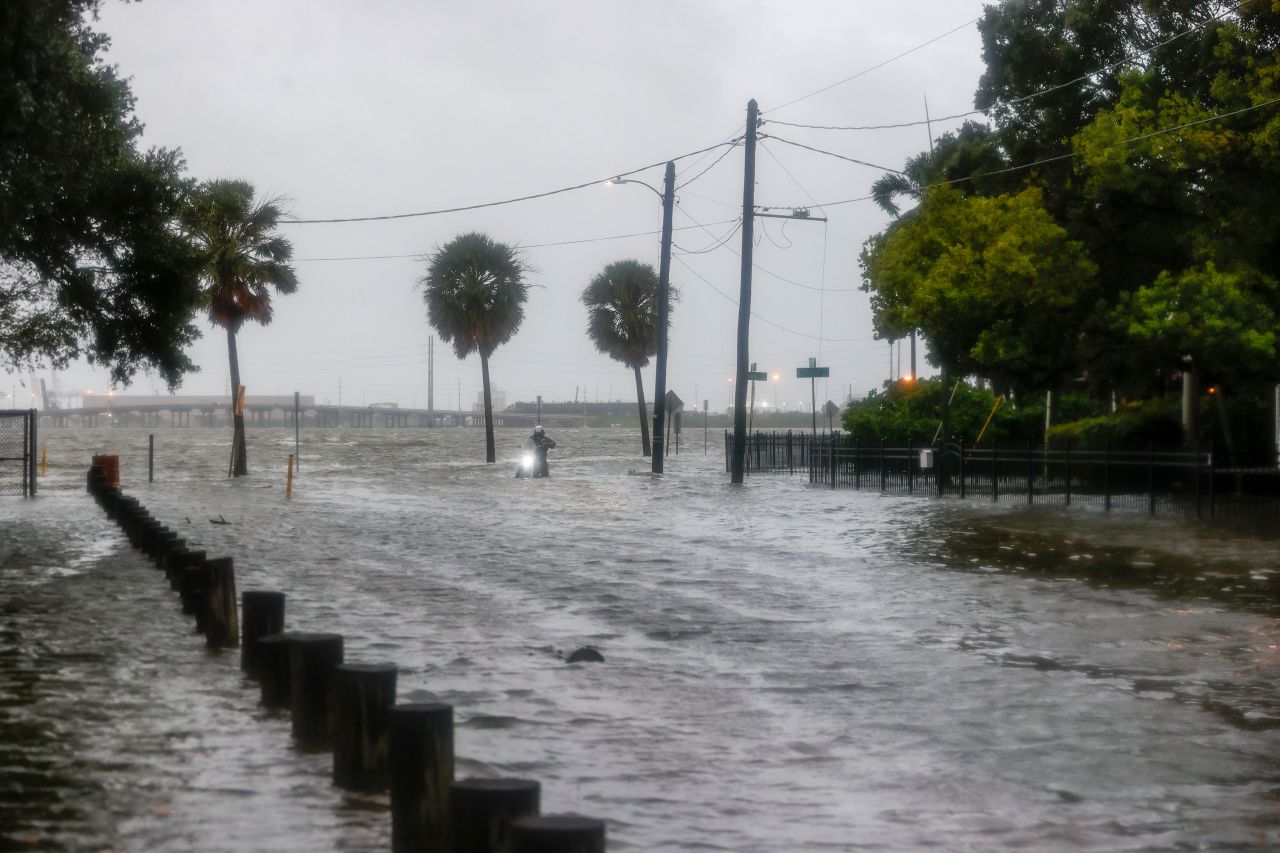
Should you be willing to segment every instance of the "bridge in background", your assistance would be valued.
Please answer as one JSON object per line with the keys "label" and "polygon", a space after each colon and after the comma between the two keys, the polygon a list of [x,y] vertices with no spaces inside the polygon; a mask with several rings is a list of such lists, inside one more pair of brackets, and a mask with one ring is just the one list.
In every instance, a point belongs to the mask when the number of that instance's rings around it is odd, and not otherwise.
{"label": "bridge in background", "polygon": [[[40,422],[52,427],[83,426],[161,426],[188,427],[194,425],[209,427],[230,422],[230,402],[226,398],[191,395],[113,395],[86,397],[81,407],[48,409],[39,411]],[[411,428],[484,427],[483,413],[477,411],[404,408],[376,404],[363,406],[317,404],[312,395],[299,395],[296,408],[302,425],[326,428],[348,427],[357,428]],[[245,402],[246,425],[258,427],[293,426],[295,417],[295,397],[281,396],[247,396]],[[532,427],[539,421],[535,412],[502,410],[493,412],[495,427]],[[583,415],[543,413],[541,422],[549,426],[574,427],[584,425]]]}

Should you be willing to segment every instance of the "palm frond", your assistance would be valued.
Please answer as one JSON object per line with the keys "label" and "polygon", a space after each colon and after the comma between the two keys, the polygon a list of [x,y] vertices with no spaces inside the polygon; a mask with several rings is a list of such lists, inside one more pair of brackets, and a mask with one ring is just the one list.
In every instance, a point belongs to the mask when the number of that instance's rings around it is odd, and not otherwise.
{"label": "palm frond", "polygon": [[418,281],[423,287],[429,323],[435,328],[444,342],[452,344],[459,359],[473,352],[487,356],[514,336],[523,321],[529,286],[525,278],[528,268],[516,248],[477,232],[460,235],[431,254],[427,259],[427,271]]}

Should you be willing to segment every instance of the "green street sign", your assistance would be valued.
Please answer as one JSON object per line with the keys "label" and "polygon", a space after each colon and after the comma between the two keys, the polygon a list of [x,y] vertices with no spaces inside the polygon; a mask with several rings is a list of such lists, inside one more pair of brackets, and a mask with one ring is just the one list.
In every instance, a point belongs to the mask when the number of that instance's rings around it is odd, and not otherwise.
{"label": "green street sign", "polygon": [[746,378],[749,380],[760,381],[767,381],[768,377],[767,372],[757,371],[751,371],[746,374]]}
{"label": "green street sign", "polygon": [[829,378],[829,367],[805,367],[796,369],[796,378]]}

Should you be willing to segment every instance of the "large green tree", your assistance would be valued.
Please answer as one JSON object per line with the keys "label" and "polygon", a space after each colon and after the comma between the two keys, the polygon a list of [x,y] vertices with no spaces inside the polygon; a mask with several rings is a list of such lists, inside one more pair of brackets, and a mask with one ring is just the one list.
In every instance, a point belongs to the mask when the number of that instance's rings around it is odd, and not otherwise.
{"label": "large green tree", "polygon": [[1077,368],[1080,318],[1091,309],[1095,268],[1080,244],[1071,240],[1044,208],[1039,190],[1030,189],[1013,196],[965,196],[945,186],[933,188],[915,214],[869,242],[861,257],[865,289],[870,290],[877,331],[919,327],[930,344],[931,358],[949,374],[985,376],[1001,390],[1026,391],[1056,387]]}
{"label": "large green tree", "polygon": [[291,295],[297,288],[297,275],[290,264],[292,244],[276,232],[282,213],[279,199],[256,200],[253,186],[246,181],[222,179],[201,183],[182,214],[183,228],[196,247],[203,265],[204,299],[210,321],[226,331],[231,383],[233,434],[232,474],[237,477],[248,473],[244,418],[236,397],[241,384],[236,335],[246,321],[269,325],[273,316],[272,292]]}
{"label": "large green tree", "polygon": [[[659,276],[652,266],[636,260],[621,260],[609,264],[590,281],[580,297],[588,312],[587,333],[598,351],[632,369],[635,381],[641,428],[642,452],[646,457],[651,455],[651,444],[641,370],[657,352],[659,305]],[[669,297],[673,302],[679,294],[671,287]]]}
{"label": "large green tree", "polygon": [[[1280,4],[1277,0],[1005,0],[987,7],[980,25],[986,67],[976,98],[992,119],[989,133],[969,133],[970,143],[1002,169],[937,166],[942,149],[907,160],[906,175],[881,179],[876,197],[891,213],[898,197],[916,197],[921,204],[867,243],[863,271],[877,310],[877,331],[891,338],[917,323],[951,368],[970,370],[1010,387],[1083,376],[1095,391],[1143,395],[1166,388],[1172,373],[1191,366],[1216,380],[1276,377],[1273,348],[1280,309],[1280,197],[1270,189],[1278,184]],[[980,268],[999,275],[1012,270],[1005,295],[1027,294],[1029,304],[996,292]],[[984,312],[965,312],[959,289],[978,300]],[[940,280],[951,282],[951,299],[938,302]],[[1016,250],[997,260],[988,250],[999,245]],[[1047,323],[1033,305],[1053,311],[1058,324]],[[1003,221],[1011,230],[1003,237],[986,226]],[[1021,336],[1023,329],[1040,329],[1046,335]],[[954,192],[928,191],[944,183]],[[967,162],[985,163],[971,151]]]}
{"label": "large green tree", "polygon": [[199,299],[198,262],[186,240],[172,226],[184,198],[183,162],[178,152],[136,148],[142,127],[133,114],[133,98],[126,83],[102,58],[109,40],[89,26],[99,0],[8,0],[0,5],[0,220],[0,364],[17,367],[46,363],[61,367],[79,355],[110,369],[113,382],[126,383],[138,369],[156,370],[172,387],[193,365],[183,350],[198,334],[192,320]]}
{"label": "large green tree", "polygon": [[524,306],[528,296],[527,268],[515,246],[495,241],[485,234],[473,232],[460,235],[431,254],[427,260],[427,271],[418,281],[423,287],[429,322],[445,342],[451,343],[460,360],[475,351],[481,358],[486,438],[486,462],[496,462],[489,366],[489,359],[497,347],[509,341],[517,332],[524,318]]}

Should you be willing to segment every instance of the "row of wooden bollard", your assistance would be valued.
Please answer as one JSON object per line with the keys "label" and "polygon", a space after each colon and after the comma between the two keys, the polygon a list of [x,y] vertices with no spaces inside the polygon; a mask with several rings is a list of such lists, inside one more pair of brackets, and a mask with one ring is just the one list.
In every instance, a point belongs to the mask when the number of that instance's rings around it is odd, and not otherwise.
{"label": "row of wooden bollard", "polygon": [[302,749],[333,750],[333,784],[349,790],[390,792],[393,850],[441,853],[604,853],[606,827],[602,820],[574,815],[540,815],[540,782],[513,778],[454,779],[453,707],[438,703],[396,704],[397,667],[389,664],[345,663],[343,635],[284,631],[285,593],[274,591],[244,591],[241,602],[242,627],[237,618],[234,570],[231,558],[211,559],[155,520],[139,502],[108,483],[102,467],[89,468],[88,490],[137,548],[152,558],[181,597],[183,613],[195,616],[198,631],[204,633],[211,647],[241,647],[241,668],[258,682],[263,706],[290,712],[293,738]]}

